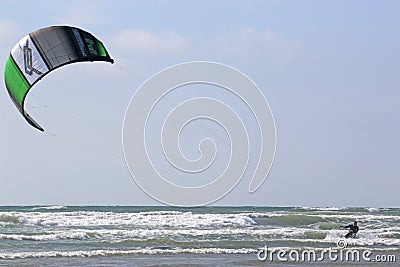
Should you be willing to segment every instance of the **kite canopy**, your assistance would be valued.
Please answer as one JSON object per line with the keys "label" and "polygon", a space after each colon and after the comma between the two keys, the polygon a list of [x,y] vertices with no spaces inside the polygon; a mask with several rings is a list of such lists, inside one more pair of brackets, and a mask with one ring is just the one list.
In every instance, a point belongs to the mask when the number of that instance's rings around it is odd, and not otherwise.
{"label": "kite canopy", "polygon": [[53,26],[38,30],[25,36],[13,47],[6,63],[4,74],[5,85],[12,100],[25,119],[34,127],[44,132],[44,129],[34,121],[24,109],[24,102],[27,94],[31,87],[44,76],[55,69],[64,65],[77,62],[90,61],[104,61],[112,63],[115,61],[109,55],[101,41],[88,32],[78,28],[66,26]]}

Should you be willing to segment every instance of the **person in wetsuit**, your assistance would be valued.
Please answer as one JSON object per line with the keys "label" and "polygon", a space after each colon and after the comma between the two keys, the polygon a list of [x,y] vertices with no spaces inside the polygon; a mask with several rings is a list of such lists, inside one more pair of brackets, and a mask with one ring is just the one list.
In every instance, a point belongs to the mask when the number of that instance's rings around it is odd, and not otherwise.
{"label": "person in wetsuit", "polygon": [[359,230],[359,227],[357,225],[357,221],[353,221],[355,222],[352,224],[350,224],[346,226],[343,227],[345,228],[349,228],[349,232],[345,235],[345,238],[354,238]]}

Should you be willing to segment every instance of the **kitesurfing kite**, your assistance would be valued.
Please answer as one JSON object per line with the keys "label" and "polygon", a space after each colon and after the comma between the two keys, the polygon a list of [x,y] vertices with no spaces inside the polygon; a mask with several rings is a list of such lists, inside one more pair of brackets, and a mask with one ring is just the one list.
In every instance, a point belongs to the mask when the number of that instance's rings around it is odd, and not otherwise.
{"label": "kitesurfing kite", "polygon": [[87,61],[103,61],[113,63],[114,61],[109,55],[101,41],[88,32],[78,28],[67,26],[53,26],[37,30],[29,34],[24,37],[13,47],[6,63],[4,74],[5,85],[12,100],[22,115],[30,125],[41,131],[45,131],[36,121],[32,119],[24,109],[24,104],[26,96],[31,87],[47,74],[57,68],[71,63]]}

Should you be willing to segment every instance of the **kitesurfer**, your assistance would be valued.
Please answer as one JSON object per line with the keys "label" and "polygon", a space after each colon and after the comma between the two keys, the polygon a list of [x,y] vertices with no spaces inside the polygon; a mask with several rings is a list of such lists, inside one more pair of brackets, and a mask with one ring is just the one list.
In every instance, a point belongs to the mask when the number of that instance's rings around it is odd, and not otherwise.
{"label": "kitesurfer", "polygon": [[354,221],[353,224],[350,224],[346,226],[342,226],[345,228],[349,228],[349,232],[345,235],[345,238],[354,238],[359,230],[359,227],[357,225],[357,221]]}

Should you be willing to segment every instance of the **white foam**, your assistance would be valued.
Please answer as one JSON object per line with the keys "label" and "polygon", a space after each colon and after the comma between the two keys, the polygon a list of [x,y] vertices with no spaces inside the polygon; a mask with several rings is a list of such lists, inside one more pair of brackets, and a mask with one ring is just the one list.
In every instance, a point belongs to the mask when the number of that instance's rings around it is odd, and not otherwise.
{"label": "white foam", "polygon": [[336,211],[345,210],[348,208],[344,207],[302,207],[302,209],[306,210],[310,210],[327,211]]}
{"label": "white foam", "polygon": [[142,254],[209,254],[245,254],[256,253],[257,249],[247,248],[230,249],[226,248],[183,248],[163,249],[141,248],[142,249],[122,250],[88,250],[66,251],[52,251],[28,252],[6,253],[0,253],[0,259],[32,258],[53,257],[85,257],[104,256],[119,255]]}
{"label": "white foam", "polygon": [[[350,222],[355,219],[356,220],[366,222],[375,221],[373,220],[380,221],[395,221],[400,220],[400,216],[396,215],[383,215],[363,214],[319,214],[314,216],[316,216],[328,219],[332,218],[337,219],[346,219],[350,220]],[[315,215],[310,215],[308,214],[306,215],[313,216]]]}
{"label": "white foam", "polygon": [[4,215],[17,217],[20,223],[41,226],[101,226],[124,225],[130,225],[152,227],[201,227],[224,226],[246,226],[256,224],[254,220],[247,213],[233,214],[198,214],[190,212],[150,212],[128,213],[101,212],[87,211],[78,211],[76,212],[3,212]]}
{"label": "white foam", "polygon": [[379,210],[379,208],[370,207],[365,209],[369,212],[378,212]]}
{"label": "white foam", "polygon": [[0,234],[0,240],[20,240],[41,241],[46,241],[64,239],[74,239],[81,240],[89,237],[88,236],[85,232],[80,231],[76,231],[70,232],[65,232],[50,233],[42,234],[29,235],[23,234]]}
{"label": "white foam", "polygon": [[[373,230],[366,232],[362,232],[357,234],[357,238],[350,238],[345,241],[349,244],[347,245],[360,246],[366,245],[369,246],[377,245],[392,246],[400,246],[400,239],[389,238],[381,237],[380,235],[381,229],[376,229],[378,230]],[[335,242],[339,240],[339,239],[343,239],[343,231],[337,230],[333,230],[335,231],[329,231],[325,239],[327,241],[331,242]]]}
{"label": "white foam", "polygon": [[35,207],[31,209],[34,210],[41,210],[39,209],[54,210],[65,209],[66,207],[67,206],[59,205],[55,205],[51,206],[47,206]]}

